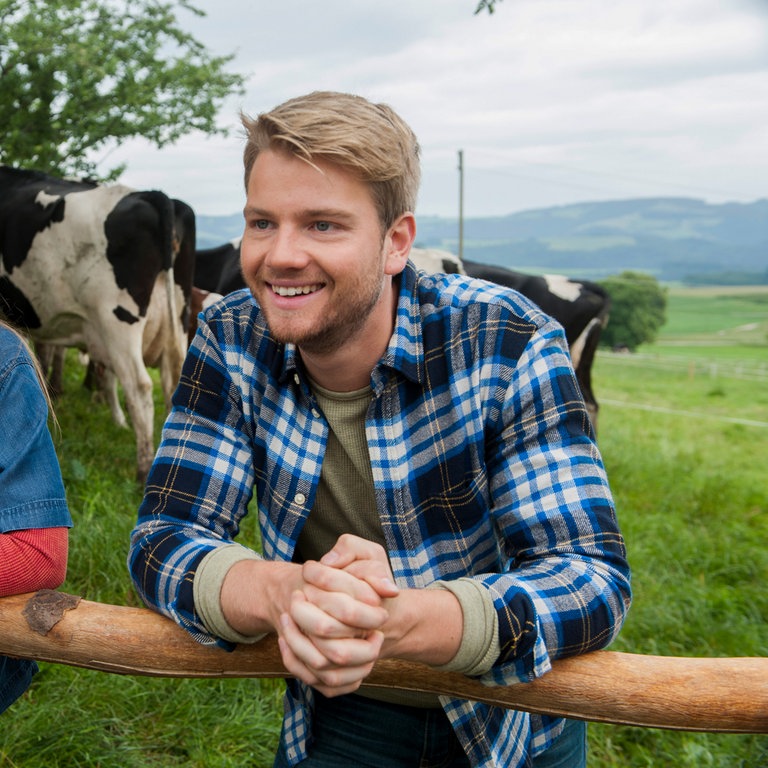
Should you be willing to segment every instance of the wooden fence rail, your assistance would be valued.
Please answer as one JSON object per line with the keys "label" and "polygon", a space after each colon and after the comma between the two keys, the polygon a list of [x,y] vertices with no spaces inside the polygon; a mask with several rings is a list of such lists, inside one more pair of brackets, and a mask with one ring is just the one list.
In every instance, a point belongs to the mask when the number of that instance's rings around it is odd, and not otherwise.
{"label": "wooden fence rail", "polygon": [[[378,662],[367,681],[370,687],[432,692],[523,710],[599,722],[679,730],[737,733],[768,733],[768,658],[704,658],[664,657],[606,651],[601,651],[554,662],[552,671],[533,682],[509,686],[486,686],[460,674],[439,672],[419,664],[390,660]],[[46,591],[0,599],[0,653],[119,674],[173,677],[286,677],[273,636],[251,646],[238,646],[232,653],[200,645],[169,620],[150,610],[92,602],[60,592]]]}

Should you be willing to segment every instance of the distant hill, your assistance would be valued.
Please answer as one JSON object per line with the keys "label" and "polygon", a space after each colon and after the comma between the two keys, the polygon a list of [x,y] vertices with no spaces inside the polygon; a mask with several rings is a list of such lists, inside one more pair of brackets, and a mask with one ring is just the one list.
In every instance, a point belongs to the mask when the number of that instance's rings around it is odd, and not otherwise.
{"label": "distant hill", "polygon": [[[768,282],[768,199],[747,203],[710,204],[700,200],[685,198],[647,198],[604,202],[590,202],[521,212],[501,217],[473,218],[464,220],[464,258],[495,264],[533,273],[556,272],[578,277],[597,279],[629,269],[651,273],[662,281],[715,282]],[[458,254],[458,218],[418,217],[417,246],[443,248]],[[242,233],[242,216],[238,215],[216,217],[198,215],[198,248],[218,246]]]}

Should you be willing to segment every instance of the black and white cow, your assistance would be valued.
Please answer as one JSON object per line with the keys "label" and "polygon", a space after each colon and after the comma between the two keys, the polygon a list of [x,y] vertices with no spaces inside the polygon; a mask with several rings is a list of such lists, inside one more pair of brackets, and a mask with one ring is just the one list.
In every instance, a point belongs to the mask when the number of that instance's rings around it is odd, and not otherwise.
{"label": "black and white cow", "polygon": [[240,265],[240,248],[241,238],[236,238],[218,247],[197,250],[195,257],[194,286],[202,290],[218,294],[225,295],[241,288],[245,287]]}
{"label": "black and white cow", "polygon": [[108,394],[115,420],[126,422],[116,398],[117,381],[121,383],[137,443],[137,477],[145,479],[154,454],[152,381],[145,366],[158,366],[167,403],[178,379],[186,347],[186,330],[195,252],[194,215],[189,207],[157,191],[135,191],[121,185],[101,185],[88,181],[62,180],[42,173],[0,166],[0,311],[38,344],[80,348],[105,368]]}
{"label": "black and white cow", "polygon": [[[595,283],[574,280],[560,275],[531,275],[496,266],[460,259],[448,250],[412,248],[411,259],[417,267],[430,273],[458,273],[493,282],[516,290],[526,296],[563,326],[577,378],[594,427],[597,427],[598,405],[592,389],[591,370],[602,329],[607,324],[610,302],[607,292]],[[197,289],[218,294],[225,294],[245,286],[240,270],[239,246],[241,241],[237,239],[217,248],[197,251],[194,282]]]}

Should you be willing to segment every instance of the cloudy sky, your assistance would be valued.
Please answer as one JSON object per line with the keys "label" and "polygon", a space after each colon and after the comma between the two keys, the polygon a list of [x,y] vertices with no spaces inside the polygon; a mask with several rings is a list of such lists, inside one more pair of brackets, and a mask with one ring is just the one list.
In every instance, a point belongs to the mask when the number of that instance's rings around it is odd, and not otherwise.
{"label": "cloudy sky", "polygon": [[687,196],[714,202],[749,202],[768,196],[768,0],[502,0],[494,14],[473,15],[475,0],[191,0],[208,15],[201,20],[180,9],[180,23],[216,54],[236,53],[230,68],[247,76],[246,94],[227,101],[220,113],[219,124],[233,128],[229,139],[192,135],[161,151],[136,140],[111,153],[104,161],[104,169],[124,160],[130,165],[121,181],[137,188],[159,188],[190,203],[200,215],[234,214],[242,209],[240,110],[254,115],[296,95],[319,89],[349,91],[392,105],[418,134],[423,152],[423,181],[417,214],[457,216],[459,202],[458,152],[463,151],[465,216],[492,216],[575,202],[657,196]]}

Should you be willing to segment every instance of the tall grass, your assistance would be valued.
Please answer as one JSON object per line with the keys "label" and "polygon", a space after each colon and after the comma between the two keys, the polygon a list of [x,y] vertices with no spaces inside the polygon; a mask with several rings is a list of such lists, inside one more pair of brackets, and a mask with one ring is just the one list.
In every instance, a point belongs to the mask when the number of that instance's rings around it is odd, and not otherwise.
{"label": "tall grass", "polygon": [[[660,344],[636,356],[599,355],[593,378],[601,408],[600,440],[633,570],[634,605],[614,649],[648,654],[706,656],[767,656],[768,650],[768,429],[750,423],[768,423],[768,388],[764,382],[736,377],[730,367],[690,366],[690,358],[652,365],[667,350]],[[179,680],[120,676],[45,663],[28,693],[0,718],[0,766],[39,767],[99,766],[233,768],[237,766],[270,766],[280,727],[282,682],[273,680]],[[57,445],[73,517],[68,578],[62,589],[90,600],[131,605],[139,604],[126,573],[127,543],[142,493],[134,482],[135,448],[132,433],[112,426],[106,406],[81,386],[82,371],[74,354],[67,360],[65,397],[56,406],[62,429]],[[768,736],[718,735],[590,724],[590,768],[768,766]],[[749,344],[728,359],[760,362],[768,357],[768,345]],[[695,349],[701,350],[701,330],[694,324],[674,336],[676,344],[695,334]],[[701,298],[704,314],[719,314],[718,297]],[[251,524],[246,535],[256,541]]]}
{"label": "tall grass", "polygon": [[[670,318],[657,343],[633,357],[600,353],[594,372],[598,399],[604,401],[600,414],[600,444],[613,490],[633,572],[634,603],[614,649],[650,654],[696,656],[768,656],[768,468],[768,291],[674,290],[670,296]],[[707,734],[620,727],[591,724],[590,766],[705,766],[754,768],[768,766],[768,736]]]}
{"label": "tall grass", "polygon": [[[661,655],[704,656],[768,656],[768,506],[768,417],[764,427],[745,426],[711,418],[638,410],[620,405],[603,405],[600,417],[600,444],[610,478],[633,572],[634,604],[614,649]],[[768,737],[716,735],[591,725],[591,766],[768,766]],[[657,407],[681,407],[674,375],[632,368],[633,399]],[[624,397],[625,375],[614,376],[616,369],[600,360],[597,367],[598,395]],[[739,408],[739,397],[729,395],[730,383],[722,383],[724,394],[716,396],[717,412],[751,413],[751,402]],[[768,398],[753,385],[754,393],[768,410]],[[661,384],[666,381],[669,392],[665,398]]]}

